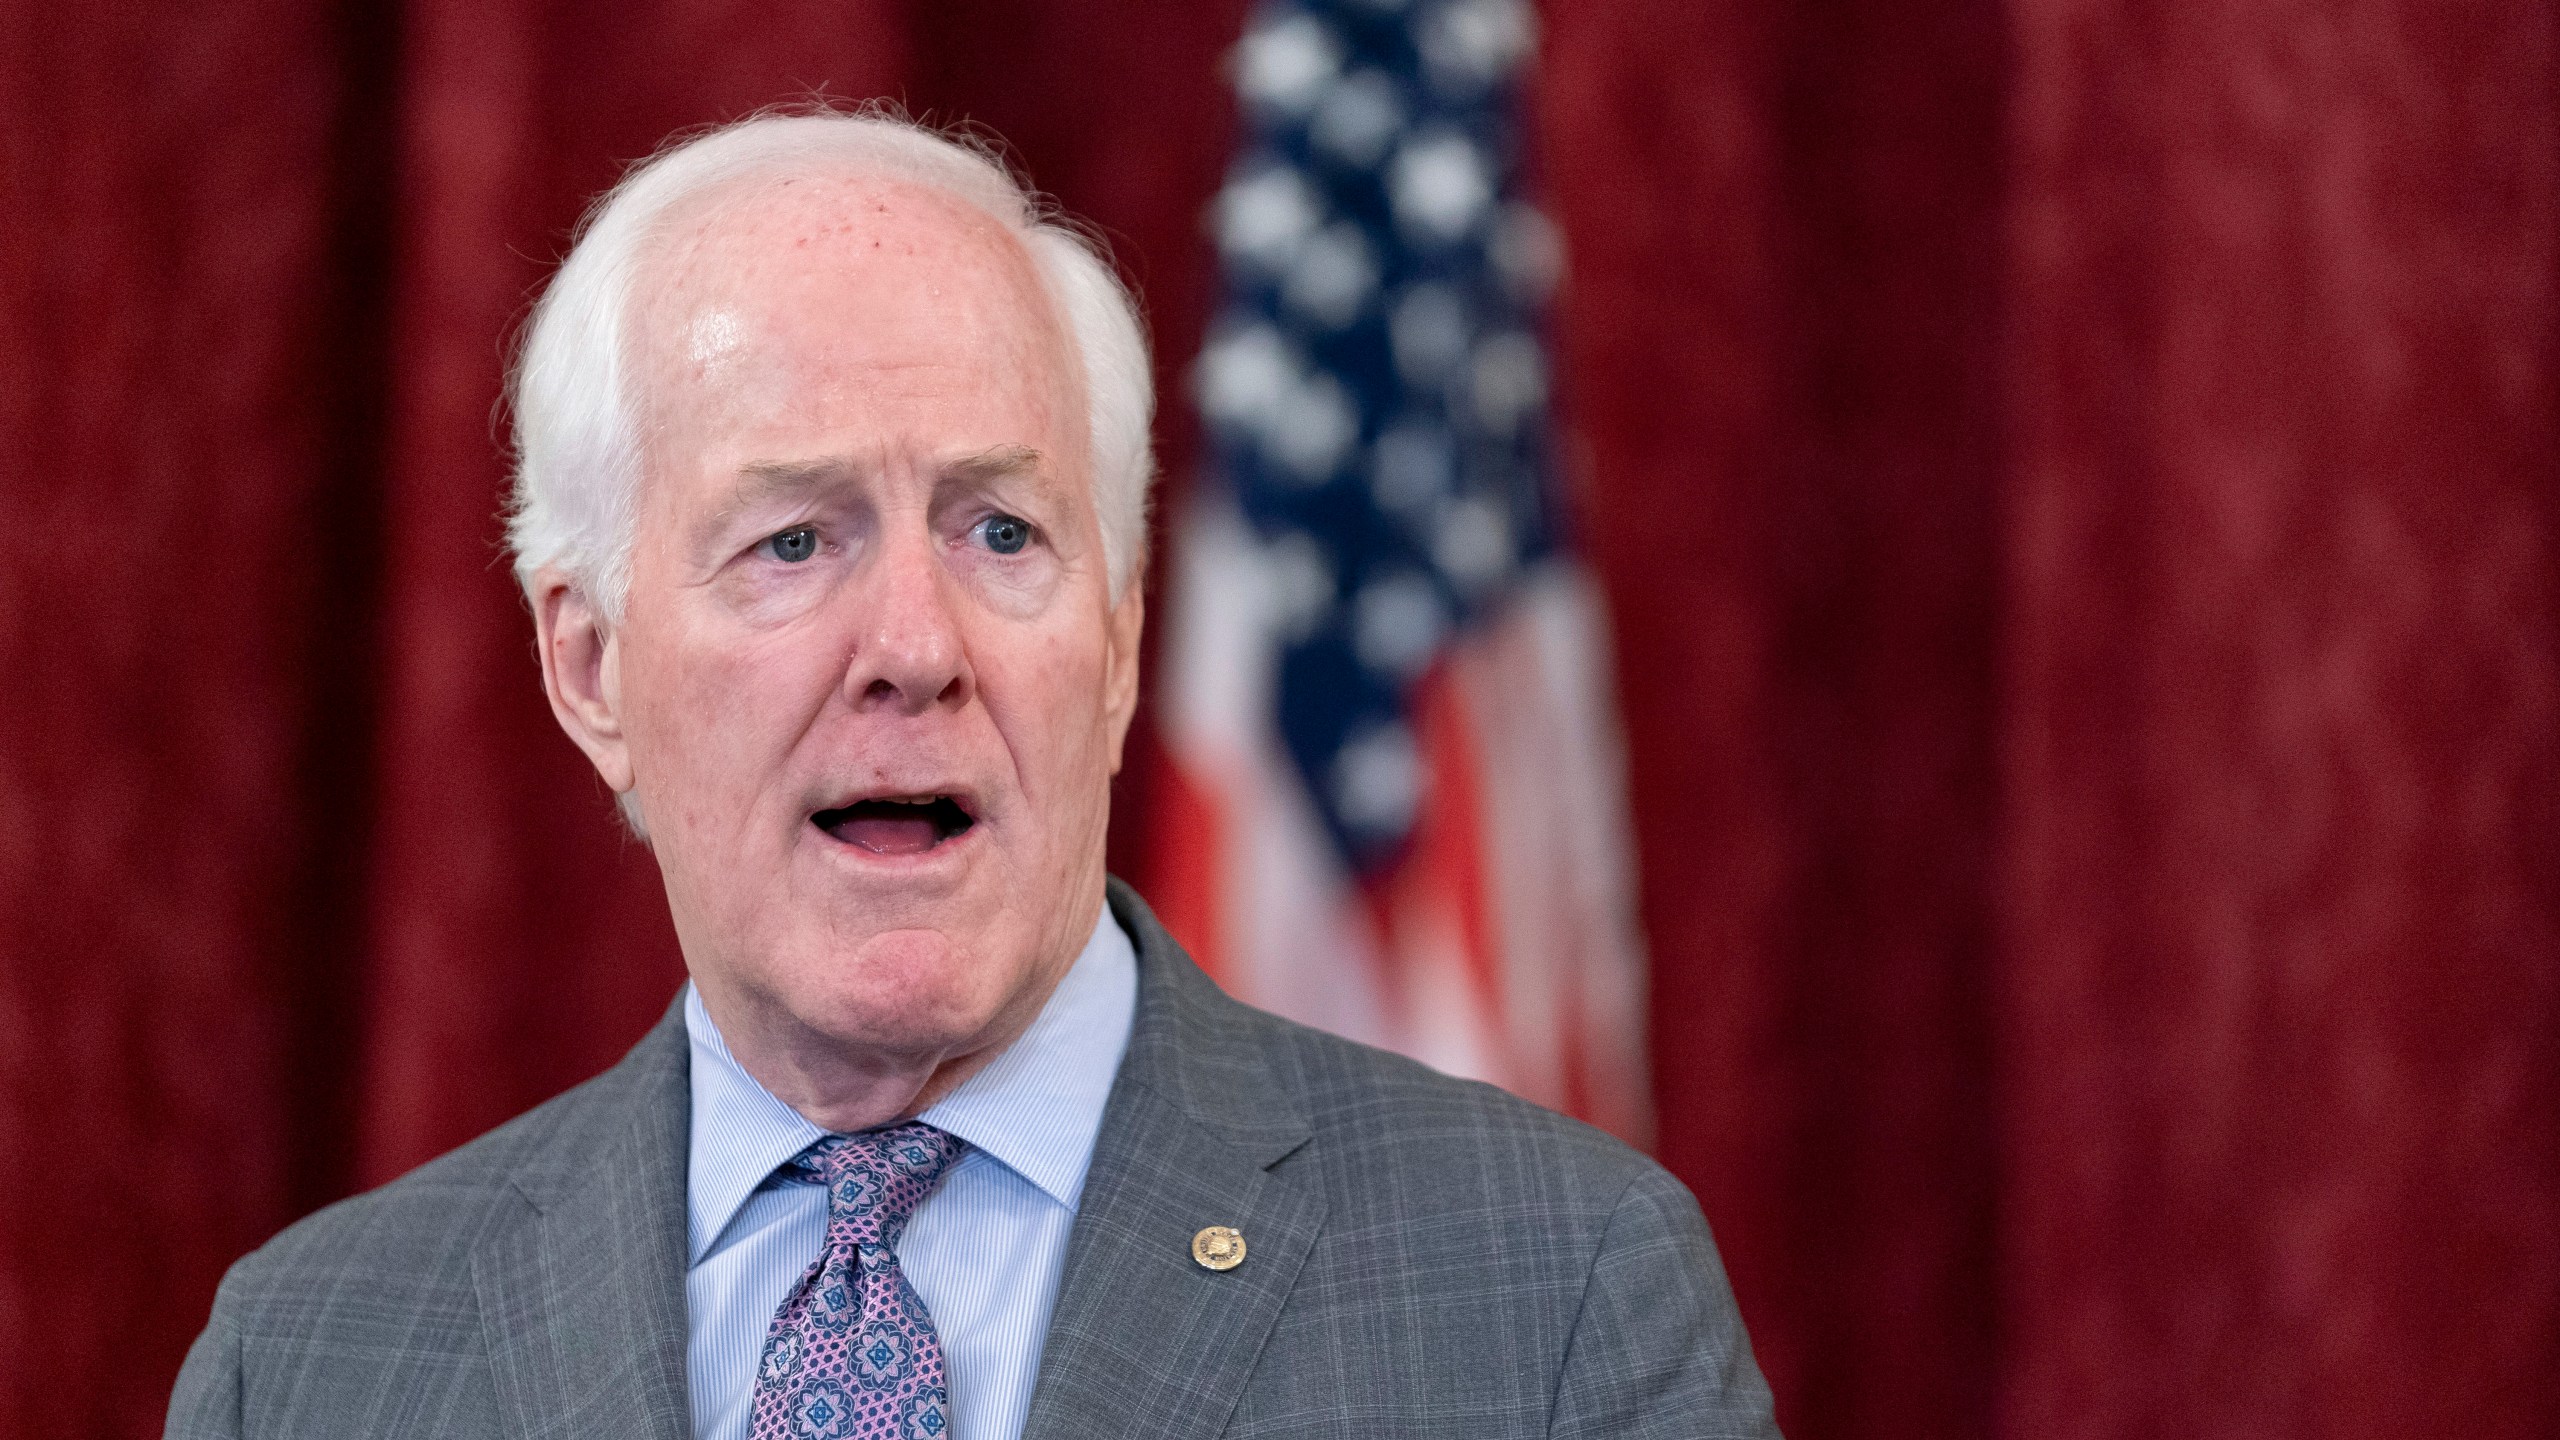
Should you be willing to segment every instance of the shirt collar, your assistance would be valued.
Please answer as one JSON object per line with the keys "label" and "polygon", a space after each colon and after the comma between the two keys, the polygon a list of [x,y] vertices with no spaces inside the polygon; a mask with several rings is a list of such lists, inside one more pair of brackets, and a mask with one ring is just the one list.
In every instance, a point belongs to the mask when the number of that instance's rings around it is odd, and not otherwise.
{"label": "shirt collar", "polygon": [[[985,1152],[1070,1211],[1076,1208],[1109,1091],[1127,1045],[1136,1009],[1136,964],[1133,946],[1105,905],[1092,935],[1029,1028],[1001,1054],[919,1117]],[[690,1045],[691,1126],[688,1195],[689,1261],[699,1263],[747,1200],[776,1168],[827,1133],[763,1087],[735,1059],[690,983],[683,1008]]]}

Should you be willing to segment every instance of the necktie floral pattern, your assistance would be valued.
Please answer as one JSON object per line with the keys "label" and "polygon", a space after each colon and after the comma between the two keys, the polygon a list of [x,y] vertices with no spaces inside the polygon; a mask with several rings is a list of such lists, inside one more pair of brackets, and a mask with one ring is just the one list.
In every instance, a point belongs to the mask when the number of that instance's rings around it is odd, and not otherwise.
{"label": "necktie floral pattern", "polygon": [[943,1355],[926,1308],[901,1271],[893,1248],[911,1216],[959,1153],[961,1141],[931,1126],[913,1122],[878,1131],[828,1137],[789,1162],[796,1174],[828,1187],[828,1221],[821,1253],[781,1305],[770,1327],[757,1374],[750,1432],[752,1440],[945,1440],[950,1427]]}

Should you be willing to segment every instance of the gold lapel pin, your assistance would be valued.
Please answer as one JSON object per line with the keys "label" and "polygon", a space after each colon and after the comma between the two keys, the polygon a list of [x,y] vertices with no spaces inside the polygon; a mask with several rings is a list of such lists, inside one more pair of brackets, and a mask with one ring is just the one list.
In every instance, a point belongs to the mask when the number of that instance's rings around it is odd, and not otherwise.
{"label": "gold lapel pin", "polygon": [[1246,1257],[1247,1249],[1245,1239],[1239,1230],[1227,1226],[1209,1226],[1197,1232],[1191,1242],[1191,1256],[1203,1268],[1216,1272],[1230,1271],[1240,1265]]}

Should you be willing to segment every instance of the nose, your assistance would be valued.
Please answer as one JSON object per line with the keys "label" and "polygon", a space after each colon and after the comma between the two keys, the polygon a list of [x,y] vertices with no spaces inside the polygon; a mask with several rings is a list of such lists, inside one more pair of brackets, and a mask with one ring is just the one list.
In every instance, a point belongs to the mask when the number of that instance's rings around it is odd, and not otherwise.
{"label": "nose", "polygon": [[968,700],[973,684],[956,607],[959,599],[927,533],[885,540],[863,582],[851,588],[858,623],[844,683],[846,698],[857,711],[920,715],[939,707],[957,708]]}

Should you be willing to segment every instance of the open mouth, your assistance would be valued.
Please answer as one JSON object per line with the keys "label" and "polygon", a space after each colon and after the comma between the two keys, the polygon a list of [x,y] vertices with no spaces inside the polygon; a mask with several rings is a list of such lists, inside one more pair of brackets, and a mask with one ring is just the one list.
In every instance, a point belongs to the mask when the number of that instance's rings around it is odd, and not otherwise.
{"label": "open mouth", "polygon": [[838,840],[881,855],[904,855],[925,852],[968,831],[975,820],[959,803],[944,795],[907,800],[872,799],[814,813],[812,822]]}

